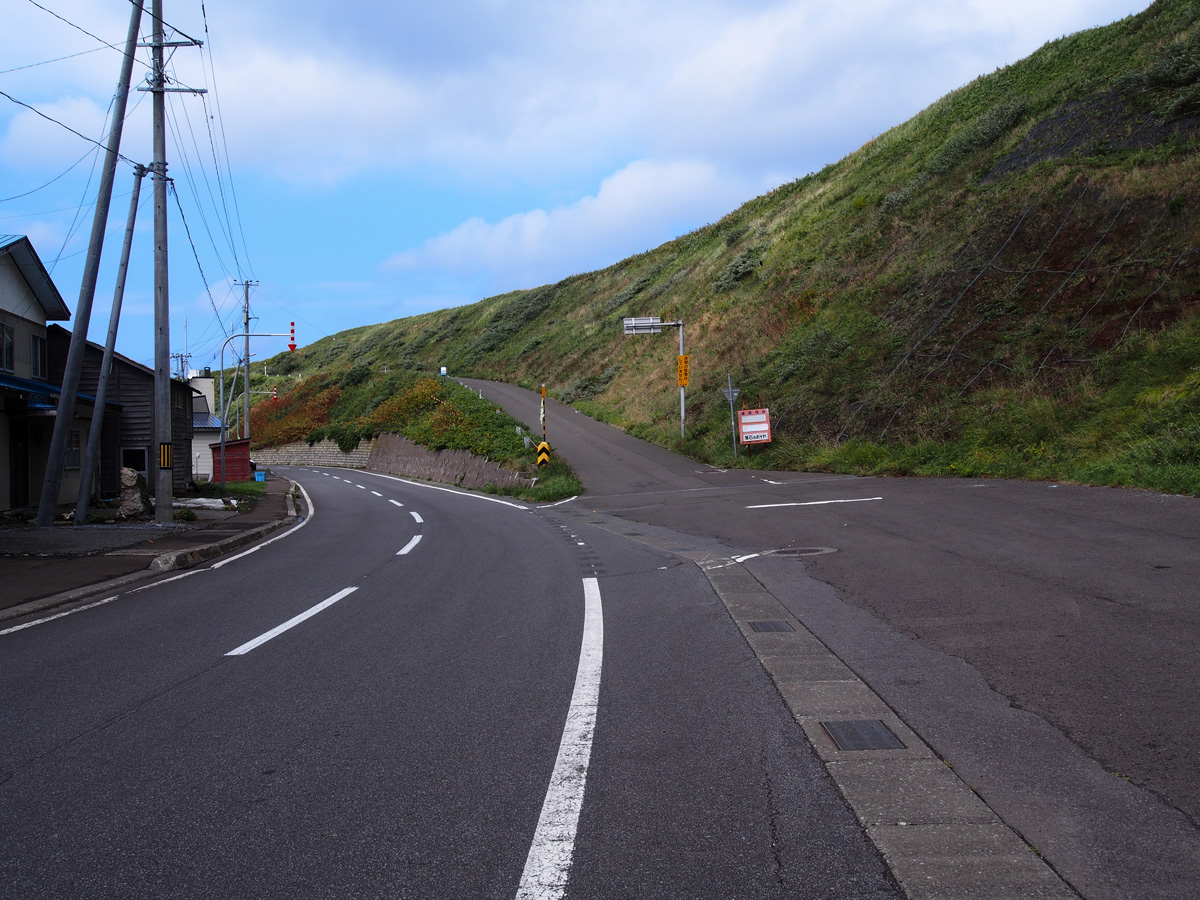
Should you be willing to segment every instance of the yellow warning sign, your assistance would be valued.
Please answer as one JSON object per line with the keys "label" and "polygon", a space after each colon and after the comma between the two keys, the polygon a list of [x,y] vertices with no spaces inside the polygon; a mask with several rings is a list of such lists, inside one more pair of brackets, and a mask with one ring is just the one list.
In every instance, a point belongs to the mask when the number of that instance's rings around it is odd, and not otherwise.
{"label": "yellow warning sign", "polygon": [[677,357],[678,369],[678,387],[687,387],[689,384],[689,355],[680,355]]}
{"label": "yellow warning sign", "polygon": [[539,468],[548,464],[550,455],[550,445],[544,441],[537,444],[537,464]]}

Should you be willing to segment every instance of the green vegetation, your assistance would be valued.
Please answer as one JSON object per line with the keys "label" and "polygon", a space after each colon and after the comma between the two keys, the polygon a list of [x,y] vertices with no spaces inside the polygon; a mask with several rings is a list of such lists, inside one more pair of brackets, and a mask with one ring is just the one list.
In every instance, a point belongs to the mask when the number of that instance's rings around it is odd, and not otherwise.
{"label": "green vegetation", "polygon": [[[292,440],[326,427],[341,442],[363,433],[359,419],[443,364],[453,373],[536,386],[632,433],[715,464],[733,465],[727,402],[719,392],[731,373],[747,406],[771,408],[776,441],[743,455],[738,465],[871,473],[1042,478],[1200,493],[1200,87],[1200,2],[1160,0],[1140,15],[1048,43],[1027,59],[977,79],[838,162],[749,202],[720,221],[605,269],[457,308],[343,332],[267,363],[284,378],[255,381],[292,385],[310,410]],[[691,363],[688,440],[679,441],[674,336],[625,338],[620,319],[633,314],[684,320]],[[383,374],[357,382],[362,369]]]}
{"label": "green vegetation", "polygon": [[306,440],[310,445],[328,437],[344,451],[353,450],[361,441],[385,432],[401,435],[431,450],[461,449],[537,479],[533,487],[492,487],[488,490],[534,500],[559,500],[582,492],[582,486],[562,460],[557,460],[538,473],[535,450],[527,449],[518,422],[502,410],[456,382],[403,371],[373,374],[369,365],[358,363],[348,369],[323,373],[284,388],[278,401],[260,402],[251,407],[251,432],[254,448]]}

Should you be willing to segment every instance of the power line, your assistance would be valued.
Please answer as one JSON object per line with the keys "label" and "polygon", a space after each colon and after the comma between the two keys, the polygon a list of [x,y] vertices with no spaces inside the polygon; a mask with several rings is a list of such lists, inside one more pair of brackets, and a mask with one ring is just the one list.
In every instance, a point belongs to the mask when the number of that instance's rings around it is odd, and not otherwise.
{"label": "power line", "polygon": [[0,75],[5,75],[46,65],[75,58],[86,55],[98,52],[106,47],[99,47],[40,62],[27,64],[4,70],[0,70]]}
{"label": "power line", "polygon": [[[4,203],[23,198],[38,192],[48,187],[68,174],[83,161],[96,152],[94,149],[90,149],[74,163],[61,173],[40,186],[32,189],[23,193],[0,199],[0,203]],[[50,212],[59,212],[68,211],[65,209],[60,210],[55,210]]]}
{"label": "power line", "polygon": [[[177,207],[196,261],[197,267],[214,311],[220,323],[220,316],[207,279],[204,273],[194,241],[180,202],[177,190],[175,189],[173,179],[167,179],[168,186],[176,201]],[[221,322],[222,330],[228,338],[228,335],[225,331],[223,322]]]}

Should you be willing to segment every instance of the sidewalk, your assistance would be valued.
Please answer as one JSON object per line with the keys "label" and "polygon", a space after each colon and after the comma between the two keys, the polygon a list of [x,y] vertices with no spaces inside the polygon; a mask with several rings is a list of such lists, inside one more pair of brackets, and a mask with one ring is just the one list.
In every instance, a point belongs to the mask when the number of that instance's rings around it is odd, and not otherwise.
{"label": "sidewalk", "polygon": [[266,491],[249,512],[238,514],[198,511],[198,522],[161,525],[151,523],[73,526],[64,524],[40,530],[29,524],[0,528],[0,622],[78,600],[96,593],[117,589],[164,572],[190,567],[242,547],[296,521],[296,512],[290,496],[292,481],[267,473]]}

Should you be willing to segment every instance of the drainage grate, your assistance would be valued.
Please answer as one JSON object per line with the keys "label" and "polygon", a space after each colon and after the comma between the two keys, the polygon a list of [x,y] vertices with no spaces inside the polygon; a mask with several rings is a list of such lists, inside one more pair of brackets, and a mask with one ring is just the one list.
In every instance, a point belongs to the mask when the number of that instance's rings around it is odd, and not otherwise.
{"label": "drainage grate", "polygon": [[749,623],[752,629],[756,632],[762,633],[771,632],[793,632],[794,630],[788,622],[780,620],[769,620],[767,621],[752,621]]}
{"label": "drainage grate", "polygon": [[851,721],[821,722],[820,724],[834,741],[839,750],[872,750],[905,749],[905,745],[895,736],[881,720],[855,720]]}

